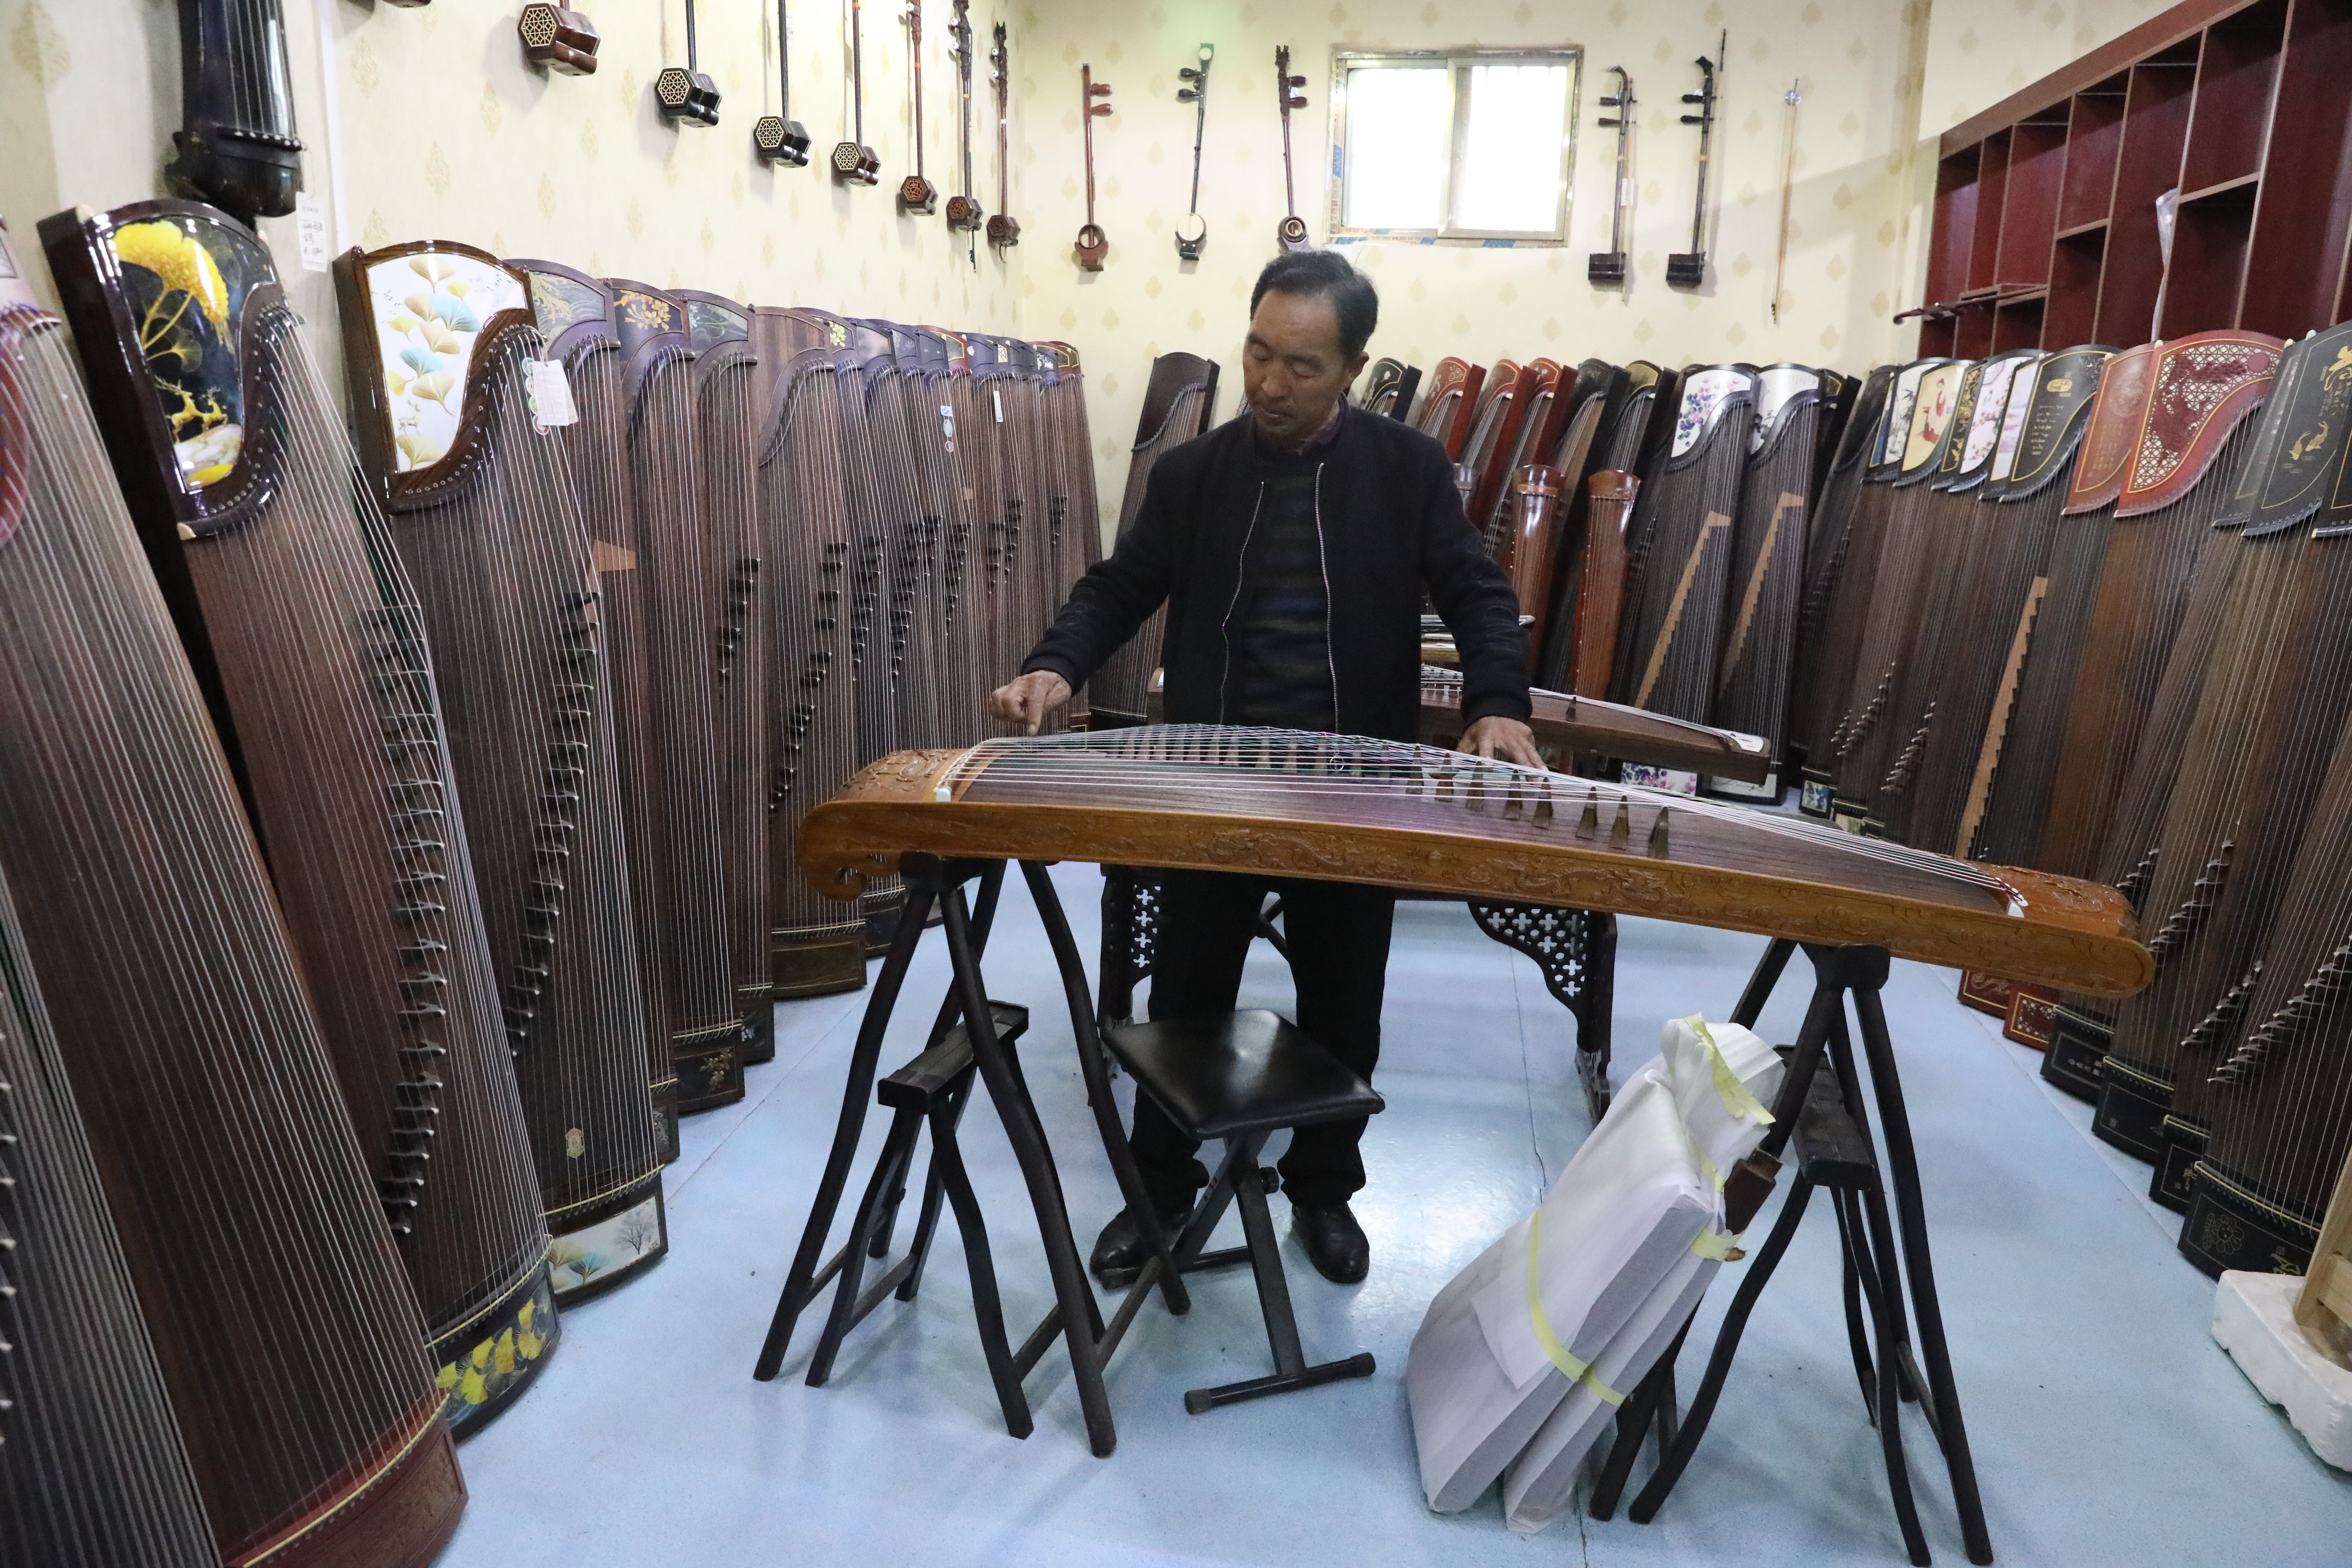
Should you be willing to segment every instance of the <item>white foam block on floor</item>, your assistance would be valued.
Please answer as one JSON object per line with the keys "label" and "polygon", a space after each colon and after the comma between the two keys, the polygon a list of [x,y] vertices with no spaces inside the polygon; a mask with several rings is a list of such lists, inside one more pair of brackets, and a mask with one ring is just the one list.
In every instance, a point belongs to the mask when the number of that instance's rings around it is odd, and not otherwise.
{"label": "white foam block on floor", "polygon": [[2294,1425],[2321,1458],[2338,1468],[2352,1469],[2352,1372],[2322,1353],[2294,1321],[2294,1307],[2304,1282],[2301,1277],[2227,1270],[2221,1276],[2211,1326],[2212,1337],[2228,1351],[2265,1399],[2284,1408]]}

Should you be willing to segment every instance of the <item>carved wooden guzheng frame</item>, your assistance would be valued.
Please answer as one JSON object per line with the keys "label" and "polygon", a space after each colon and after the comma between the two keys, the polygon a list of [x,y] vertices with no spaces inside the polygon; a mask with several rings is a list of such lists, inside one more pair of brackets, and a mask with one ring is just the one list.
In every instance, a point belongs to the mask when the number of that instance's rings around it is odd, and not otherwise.
{"label": "carved wooden guzheng frame", "polygon": [[[47,220],[41,227],[124,492],[201,679],[244,792],[358,1136],[425,1310],[431,1351],[461,1424],[489,1415],[521,1390],[543,1361],[509,1352],[490,1368],[494,1344],[553,1345],[547,1233],[463,826],[422,609],[283,295],[266,253],[242,226],[197,203],[161,202]],[[182,312],[168,353],[152,347],[155,306]]]}
{"label": "carved wooden guzheng frame", "polygon": [[643,851],[637,883],[639,918],[654,926],[657,960],[647,974],[663,1012],[682,1112],[713,1108],[742,1098],[742,1021],[734,993],[732,931],[727,898],[723,812],[715,729],[714,595],[704,516],[695,399],[698,385],[687,304],[645,284],[607,279],[620,356],[625,468],[635,531],[632,571],[641,574],[648,752],[633,765],[638,774],[625,805],[643,826],[633,837],[632,851]]}
{"label": "carved wooden guzheng frame", "polygon": [[346,368],[361,457],[413,581],[433,646],[494,969],[503,984],[506,1030],[550,1230],[558,1301],[608,1289],[660,1259],[667,1246],[660,1173],[665,1141],[651,1077],[656,1053],[630,883],[614,718],[615,670],[585,513],[561,431],[577,416],[536,367],[553,357],[533,303],[530,275],[464,245],[428,241],[341,256],[334,265]]}
{"label": "carved wooden guzheng frame", "polygon": [[[1762,932],[1775,938],[1733,1016],[1752,1025],[1800,941],[1816,966],[1817,984],[1765,1148],[1730,1174],[1733,1225],[1750,1222],[1778,1177],[1780,1156],[1826,1059],[1849,1106],[1860,1106],[1860,1060],[1846,1026],[1851,1002],[1884,1125],[1901,1236],[1902,1277],[1891,1272],[1896,1240],[1881,1210],[1873,1251],[1887,1255],[1883,1287],[1906,1293],[1917,1326],[1922,1408],[1944,1454],[1969,1558],[1986,1563],[1991,1554],[1936,1292],[1916,1158],[1879,996],[1892,951],[1939,963],[1996,958],[2008,971],[2125,994],[2145,984],[2151,965],[2125,900],[2112,890],[2029,873],[1997,872],[1780,817],[1413,746],[1298,731],[1178,726],[988,742],[960,752],[902,752],[869,767],[803,825],[803,863],[836,898],[854,899],[867,878],[892,868],[906,873],[915,910],[940,902],[955,981],[916,1063],[892,1078],[902,1088],[976,1071],[988,1086],[1023,1171],[1054,1280],[1056,1306],[1016,1350],[1005,1331],[983,1227],[953,1152],[952,1128],[933,1118],[935,1151],[963,1232],[983,1351],[1010,1432],[1026,1436],[1033,1424],[1021,1382],[1058,1336],[1066,1341],[1094,1453],[1108,1456],[1117,1440],[1102,1372],[1151,1291],[1181,1314],[1190,1294],[1160,1235],[1125,1300],[1106,1319],[1087,1282],[1044,1128],[1020,1087],[979,966],[1007,860],[1025,857],[1372,882],[1438,896],[1543,901]],[[834,1146],[754,1376],[776,1376],[798,1319],[824,1288],[839,1282],[808,1376],[824,1383],[844,1336],[891,1290],[911,1300],[940,1208],[940,1176],[931,1182],[911,1253],[861,1293],[866,1257],[887,1257],[897,1205],[886,1187],[898,1165],[878,1167],[846,1246],[820,1262],[852,1165],[884,1034],[917,945],[910,918],[885,964],[854,1053]],[[1079,957],[1043,863],[1024,858],[1022,871],[1055,949],[1096,1129],[1128,1205],[1148,1202],[1118,1120]],[[1902,1461],[1891,1347],[1880,1415],[1898,1514],[1916,1561],[1927,1554]],[[1636,1508],[1655,1509],[1697,1439],[1690,1431]],[[1661,1402],[1648,1381],[1632,1416],[1629,1458]],[[1717,1347],[1719,1363],[1737,1347],[1736,1325]],[[980,913],[967,907],[964,884],[978,880]]]}
{"label": "carved wooden guzheng frame", "polygon": [[[0,600],[12,632],[0,668],[0,721],[41,744],[0,747],[9,811],[0,820],[0,874],[8,898],[41,912],[29,929],[1,916],[12,1002],[43,1014],[49,1034],[11,1019],[3,1043],[13,1192],[7,1370],[2,1471],[32,1458],[37,1495],[0,1509],[0,1542],[44,1543],[44,1501],[101,1508],[107,1528],[156,1527],[123,1562],[186,1561],[185,1484],[169,1468],[194,1466],[198,1562],[400,1568],[430,1561],[454,1529],[465,1500],[417,1308],[233,778],[157,581],[142,553],[58,324],[20,299],[0,302]],[[41,1463],[58,1398],[82,1452],[98,1464],[154,1462],[146,1500],[53,1492],[59,1473]],[[114,1247],[117,1302],[69,1295],[41,1246],[53,1204],[72,1207],[91,1247]],[[134,434],[156,404],[134,361],[100,383]],[[93,1366],[49,1337],[93,1334]],[[105,1212],[71,1167],[94,1160]],[[142,504],[170,506],[158,474],[138,487]],[[68,214],[50,226],[64,244],[80,244],[81,226]],[[176,1433],[156,1427],[158,1373]],[[99,1422],[122,1424],[96,1449],[87,1440]],[[81,341],[103,343],[101,316]]]}

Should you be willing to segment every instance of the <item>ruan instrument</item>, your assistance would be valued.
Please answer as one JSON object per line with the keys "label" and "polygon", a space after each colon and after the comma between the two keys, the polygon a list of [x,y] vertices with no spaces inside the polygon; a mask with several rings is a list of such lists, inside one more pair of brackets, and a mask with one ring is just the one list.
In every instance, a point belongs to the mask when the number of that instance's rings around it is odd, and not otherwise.
{"label": "ruan instrument", "polygon": [[[170,200],[51,217],[41,228],[125,496],[212,699],[215,723],[235,763],[358,1139],[425,1315],[431,1353],[462,1430],[504,1406],[543,1365],[553,1326],[544,1220],[455,777],[430,637],[417,594],[373,496],[354,481],[358,459],[260,242],[215,208]],[[529,1333],[533,1354],[492,1358],[493,1344]]]}
{"label": "ruan instrument", "polygon": [[760,117],[753,126],[754,151],[764,163],[799,168],[807,165],[811,137],[803,123],[791,117],[789,54],[791,46],[786,0],[776,0],[773,37],[777,61],[779,93],[777,113]]}
{"label": "ruan instrument", "polygon": [[898,191],[898,203],[903,211],[928,215],[934,212],[938,197],[937,188],[925,177],[922,119],[922,33],[920,0],[910,0],[904,16],[908,35],[911,78],[910,97],[916,169],[902,182]]}
{"label": "ruan instrument", "polygon": [[975,41],[969,19],[969,0],[954,0],[950,47],[957,63],[959,105],[960,190],[946,203],[945,218],[950,228],[966,231],[978,230],[984,223],[984,212],[974,195],[973,159],[971,139],[971,83]]}
{"label": "ruan instrument", "polygon": [[[446,707],[449,746],[542,1205],[552,1237],[552,1279],[559,1302],[628,1279],[667,1252],[654,1084],[671,1076],[656,1056],[625,847],[607,616],[579,486],[558,431],[579,418],[554,349],[538,328],[531,276],[467,246],[429,241],[344,255],[334,264],[346,373],[361,458],[416,590]],[[551,320],[564,321],[560,282],[550,282]],[[426,353],[441,369],[415,370]]]}
{"label": "ruan instrument", "polygon": [[1278,105],[1282,124],[1286,215],[1277,225],[1278,247],[1286,252],[1302,251],[1311,247],[1308,226],[1297,215],[1291,140],[1291,117],[1293,110],[1306,108],[1308,100],[1299,89],[1305,86],[1307,78],[1290,73],[1290,48],[1286,44],[1276,49],[1276,69]]}
{"label": "ruan instrument", "polygon": [[195,678],[129,517],[60,322],[32,306],[0,229],[0,610],[11,632],[0,658],[0,723],[23,742],[0,751],[0,1084],[5,1239],[0,1335],[0,1552],[11,1563],[190,1568],[266,1562],[295,1568],[412,1568],[431,1559],[457,1526],[466,1498],[424,1343],[425,1330],[271,887]]}
{"label": "ruan instrument", "polygon": [[1720,62],[1727,48],[1727,29],[1718,46],[1718,59],[1713,62],[1702,56],[1695,61],[1703,77],[1699,92],[1682,94],[1682,103],[1697,106],[1698,113],[1682,113],[1680,122],[1699,127],[1691,251],[1668,254],[1665,276],[1670,286],[1694,289],[1703,282],[1706,265],[1705,238],[1707,186],[1711,159],[1711,133],[1716,116]]}
{"label": "ruan instrument", "polygon": [[850,79],[853,119],[853,138],[837,143],[831,155],[832,174],[837,182],[872,186],[878,183],[879,153],[863,142],[862,48],[862,0],[850,0],[851,68]]}
{"label": "ruan instrument", "polygon": [[1108,98],[1112,89],[1108,82],[1097,82],[1092,78],[1090,65],[1082,63],[1082,118],[1086,182],[1087,219],[1079,231],[1074,247],[1079,268],[1087,271],[1101,271],[1108,237],[1095,221],[1096,187],[1094,167],[1093,122],[1113,111]]}
{"label": "ruan instrument", "polygon": [[217,206],[250,226],[259,217],[290,215],[302,186],[300,158],[304,144],[297,135],[281,0],[178,0],[184,125],[173,134],[175,154],[163,168],[172,190]]}
{"label": "ruan instrument", "polygon": [[656,108],[664,119],[675,126],[713,127],[718,123],[720,95],[712,79],[698,69],[695,0],[683,0],[688,59],[685,67],[667,66],[660,70],[654,84]]}
{"label": "ruan instrument", "polygon": [[1001,247],[1018,245],[1021,225],[1009,214],[1009,46],[1006,24],[999,22],[992,28],[993,47],[990,55],[997,111],[997,147],[1000,179],[1000,208],[987,219],[987,237],[992,246]]}
{"label": "ruan instrument", "polygon": [[601,39],[592,21],[584,13],[540,0],[523,6],[516,26],[526,62],[554,72],[577,76],[595,73]]}
{"label": "ruan instrument", "polygon": [[1187,84],[1177,90],[1177,100],[1196,106],[1195,143],[1188,211],[1177,226],[1174,238],[1180,259],[1197,260],[1205,244],[1208,228],[1198,209],[1208,86],[1215,46],[1204,41],[1199,47],[1197,65],[1180,68],[1179,79]]}
{"label": "ruan instrument", "polygon": [[1637,103],[1632,79],[1621,65],[1608,68],[1619,79],[1616,92],[1600,97],[1601,106],[1616,110],[1615,115],[1600,117],[1598,124],[1616,130],[1615,175],[1612,191],[1610,251],[1589,255],[1588,280],[1595,285],[1622,284],[1627,275],[1626,219],[1632,198],[1630,169],[1630,142]]}

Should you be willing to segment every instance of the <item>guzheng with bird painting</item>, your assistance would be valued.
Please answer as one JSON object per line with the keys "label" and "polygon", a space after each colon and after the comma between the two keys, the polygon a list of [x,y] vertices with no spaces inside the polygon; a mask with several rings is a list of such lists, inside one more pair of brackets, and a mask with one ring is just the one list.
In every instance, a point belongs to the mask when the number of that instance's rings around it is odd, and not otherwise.
{"label": "guzheng with bird painting", "polygon": [[[385,1219],[380,1123],[359,1140],[289,932],[187,656],[138,540],[59,323],[19,295],[0,304],[0,606],[12,633],[0,658],[0,724],[39,743],[0,746],[0,884],[26,921],[2,921],[10,1001],[47,1021],[5,1020],[10,1240],[0,1468],[13,1489],[26,1459],[41,1475],[0,1513],[0,1542],[35,1544],[9,1561],[128,1568],[190,1561],[205,1564],[420,1568],[449,1536],[466,1502],[415,1292]],[[61,1437],[87,1466],[152,1464],[143,1498],[80,1491],[45,1461]],[[128,1268],[116,1300],[63,1296],[67,1272]],[[112,381],[124,420],[160,419],[154,383],[120,387],[136,363]],[[211,258],[173,274],[221,306],[228,277]],[[46,1253],[53,1218],[119,1258]],[[124,1535],[125,1552],[74,1556],[99,1541],[57,1506]],[[234,363],[216,358],[219,396],[248,390]],[[192,1468],[200,1511],[193,1521],[174,1463]],[[95,1166],[102,1209],[70,1168]],[[259,353],[284,351],[282,334],[247,339]],[[552,1321],[532,1313],[522,1332],[552,1335]],[[79,1356],[54,1335],[98,1336]],[[81,341],[103,342],[101,317]]]}
{"label": "guzheng with bird painting", "polygon": [[41,228],[124,493],[189,647],[247,799],[351,1116],[425,1314],[432,1354],[462,1423],[484,1418],[519,1393],[533,1373],[552,1324],[545,1224],[447,746],[424,613],[263,248],[217,210],[175,200],[46,219]]}
{"label": "guzheng with bird painting", "polygon": [[742,1026],[733,980],[733,935],[727,900],[724,800],[718,773],[714,574],[705,522],[695,398],[698,385],[687,304],[644,284],[608,279],[620,354],[625,469],[635,541],[632,571],[640,574],[650,752],[638,763],[638,789],[625,807],[646,825],[631,847],[642,846],[644,868],[637,878],[639,920],[653,923],[658,944],[656,967],[649,973],[665,1018],[682,1113],[740,1100]]}
{"label": "guzheng with bird painting", "polygon": [[743,1062],[756,1064],[774,1059],[773,1016],[766,902],[769,863],[767,789],[768,623],[758,612],[764,557],[755,465],[770,407],[745,307],[717,295],[680,289],[673,295],[686,309],[694,360],[695,447],[699,467],[713,737],[718,748],[721,871],[727,905],[730,966],[737,1007],[743,1022]]}
{"label": "guzheng with bird painting", "polygon": [[1818,430],[1823,410],[1821,373],[1810,367],[1785,363],[1765,367],[1758,375],[1757,403],[1735,517],[1727,597],[1709,722],[1766,738],[1785,777],[1785,713],[1795,654],[1797,609],[1811,511]]}
{"label": "guzheng with bird painting", "polygon": [[900,752],[869,766],[803,825],[801,852],[806,872],[835,898],[849,898],[909,850],[950,858],[1005,858],[1051,851],[1061,858],[1213,870],[1248,865],[1277,875],[1366,882],[1450,896],[1603,910],[1837,945],[1866,944],[1933,963],[1999,959],[2014,974],[2122,996],[2146,984],[2152,968],[2126,901],[2112,889],[2008,868],[1983,868],[1748,809],[1547,773],[1433,748],[1309,732],[1182,725],[1083,735],[992,740],[961,752]]}
{"label": "guzheng with bird painting", "polygon": [[[1163,354],[1154,361],[1129,461],[1115,545],[1133,530],[1144,501],[1151,469],[1165,452],[1205,433],[1213,419],[1218,368],[1214,362],[1186,354]],[[1159,666],[1165,616],[1164,605],[1146,620],[1134,636],[1109,658],[1088,681],[1089,703],[1099,723],[1142,723],[1147,714],[1147,690],[1152,673]]]}
{"label": "guzheng with bird painting", "polygon": [[335,264],[345,363],[360,454],[416,593],[432,645],[494,972],[502,984],[506,1031],[550,1231],[557,1299],[614,1285],[658,1259],[667,1250],[648,1010],[626,855],[606,617],[578,486],[558,431],[576,420],[569,384],[556,389],[527,275],[478,250],[444,241],[343,255]]}

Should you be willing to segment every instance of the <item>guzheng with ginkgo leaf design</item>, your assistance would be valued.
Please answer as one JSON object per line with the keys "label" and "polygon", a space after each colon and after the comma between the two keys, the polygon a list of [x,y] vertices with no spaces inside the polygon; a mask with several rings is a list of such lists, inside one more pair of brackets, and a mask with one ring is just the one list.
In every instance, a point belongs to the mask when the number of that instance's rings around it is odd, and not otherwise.
{"label": "guzheng with ginkgo leaf design", "polygon": [[647,1006],[629,877],[614,721],[613,659],[580,490],[559,431],[577,419],[568,381],[556,389],[527,275],[467,246],[426,241],[341,257],[335,264],[347,375],[362,459],[417,592],[433,647],[493,964],[503,987],[504,1021],[550,1231],[557,1300],[617,1284],[667,1251]]}
{"label": "guzheng with ginkgo leaf design", "polygon": [[467,845],[424,611],[259,242],[213,208],[161,201],[47,219],[41,228],[120,480],[236,767],[357,1137],[425,1314],[433,1356],[458,1423],[478,1422],[521,1392],[553,1343],[547,1229]]}

